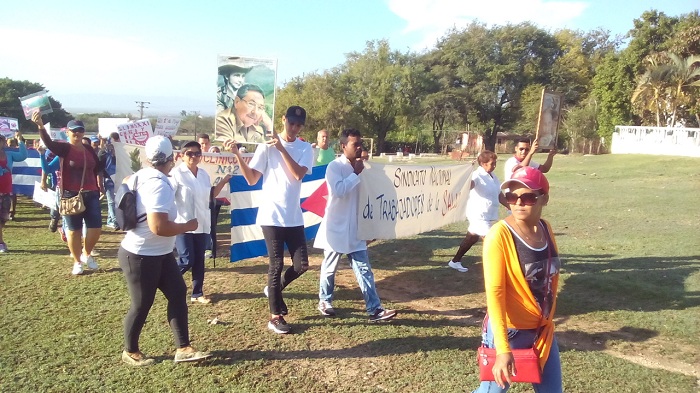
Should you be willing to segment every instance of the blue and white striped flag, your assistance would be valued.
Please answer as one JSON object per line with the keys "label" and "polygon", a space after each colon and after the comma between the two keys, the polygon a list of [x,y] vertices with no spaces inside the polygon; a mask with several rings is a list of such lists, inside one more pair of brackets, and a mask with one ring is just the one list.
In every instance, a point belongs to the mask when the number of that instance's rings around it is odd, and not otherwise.
{"label": "blue and white striped flag", "polygon": [[[237,175],[230,180],[231,194],[231,234],[230,261],[235,262],[245,259],[268,255],[261,228],[256,223],[256,219],[258,208],[264,200],[262,194],[262,179],[255,186],[249,186],[243,176]],[[320,187],[325,185],[325,176],[327,165],[313,167],[312,175],[306,175],[303,179],[300,197],[301,204]],[[305,233],[307,241],[315,237],[322,218],[310,211],[302,209],[304,219]]]}
{"label": "blue and white striped flag", "polygon": [[15,162],[12,169],[13,185],[13,193],[22,195],[33,196],[35,182],[41,182],[41,164],[38,151],[34,149],[27,149],[28,157],[26,160],[19,162]]}

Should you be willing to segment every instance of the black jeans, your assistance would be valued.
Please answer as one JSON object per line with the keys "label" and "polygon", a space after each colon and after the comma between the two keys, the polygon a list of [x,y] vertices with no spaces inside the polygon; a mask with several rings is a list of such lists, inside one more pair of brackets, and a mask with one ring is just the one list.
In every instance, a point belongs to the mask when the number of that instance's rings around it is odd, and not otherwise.
{"label": "black jeans", "polygon": [[[304,226],[290,227],[261,226],[265,241],[269,257],[268,284],[269,303],[270,313],[273,315],[281,315],[283,300],[281,291],[308,269],[308,255],[304,230]],[[289,251],[293,264],[285,272],[283,278],[281,273],[284,267],[284,250],[285,244]]]}
{"label": "black jeans", "polygon": [[127,283],[131,301],[129,310],[124,320],[125,349],[129,352],[139,352],[138,340],[155,297],[156,290],[160,289],[168,301],[167,312],[168,320],[175,339],[176,347],[181,348],[190,346],[188,327],[188,309],[186,297],[187,287],[172,252],[168,254],[159,256],[143,256],[131,253],[120,246],[118,253],[118,260]]}

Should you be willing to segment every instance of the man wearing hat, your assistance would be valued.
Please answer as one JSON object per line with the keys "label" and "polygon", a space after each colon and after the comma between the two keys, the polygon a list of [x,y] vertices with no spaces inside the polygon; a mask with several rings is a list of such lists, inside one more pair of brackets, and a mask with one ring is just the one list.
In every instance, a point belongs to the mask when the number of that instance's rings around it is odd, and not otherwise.
{"label": "man wearing hat", "polygon": [[264,136],[267,131],[272,131],[272,122],[266,111],[264,91],[258,86],[253,84],[244,84],[237,91],[233,102],[233,106],[217,114],[215,123],[216,130],[216,134],[239,142],[262,143],[266,142]]}
{"label": "man wearing hat", "polygon": [[219,66],[218,71],[219,76],[218,79],[217,104],[217,113],[223,110],[230,108],[233,104],[234,98],[238,89],[245,83],[245,76],[251,69],[251,67],[246,67],[241,58],[237,57],[231,57],[226,64]]}
{"label": "man wearing hat", "polygon": [[[305,123],[306,113],[304,109],[298,106],[290,106],[283,117],[284,129],[280,134],[273,135],[269,142],[258,146],[249,164],[244,161],[236,145],[237,140],[227,140],[224,146],[237,156],[241,172],[249,185],[257,184],[262,176],[262,191],[261,195],[264,199],[259,206],[255,223],[262,229],[269,257],[268,284],[263,291],[268,298],[270,317],[267,325],[270,330],[279,334],[289,333],[291,329],[283,317],[288,311],[281,291],[308,269],[308,255],[304,230],[304,222],[300,205],[300,195],[303,176],[312,172],[313,160],[313,149],[309,143],[301,141],[298,137]],[[284,250],[286,244],[294,264],[283,273],[284,267]]]}

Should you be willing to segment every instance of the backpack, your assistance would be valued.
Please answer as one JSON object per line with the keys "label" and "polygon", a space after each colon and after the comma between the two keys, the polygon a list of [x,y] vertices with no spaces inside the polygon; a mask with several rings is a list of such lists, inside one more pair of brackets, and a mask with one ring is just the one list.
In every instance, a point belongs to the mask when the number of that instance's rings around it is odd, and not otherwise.
{"label": "backpack", "polygon": [[116,206],[115,213],[117,224],[122,231],[127,231],[135,229],[138,223],[146,221],[146,213],[139,215],[137,214],[136,191],[138,176],[134,175],[134,179],[132,188],[126,183],[121,184],[115,196]]}

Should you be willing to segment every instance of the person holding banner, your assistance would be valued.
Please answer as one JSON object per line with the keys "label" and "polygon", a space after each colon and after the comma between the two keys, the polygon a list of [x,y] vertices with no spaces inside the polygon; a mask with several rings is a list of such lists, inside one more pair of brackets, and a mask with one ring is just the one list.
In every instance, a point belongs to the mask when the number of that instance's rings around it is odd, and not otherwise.
{"label": "person holding banner", "polygon": [[497,160],[497,156],[493,151],[483,150],[477,158],[479,166],[471,175],[469,197],[467,203],[467,216],[469,223],[468,232],[452,260],[448,262],[448,266],[460,272],[467,272],[468,268],[464,267],[461,262],[463,256],[479,239],[484,237],[489,230],[498,219],[498,209],[499,203],[508,209],[509,207],[500,191],[500,182],[494,172]]}
{"label": "person holding banner", "polygon": [[[313,150],[309,143],[301,141],[298,136],[305,124],[306,111],[298,106],[290,106],[283,117],[284,129],[281,134],[275,135],[267,144],[259,145],[249,164],[244,161],[235,140],[227,140],[224,146],[236,155],[242,174],[249,185],[256,185],[262,176],[262,201],[258,209],[256,224],[261,226],[269,257],[268,284],[263,291],[268,297],[271,316],[267,325],[270,330],[279,334],[287,334],[292,330],[283,317],[288,311],[282,296],[282,290],[302,274],[308,270],[308,256],[300,198],[302,180],[305,175],[312,173],[313,161]],[[284,250],[286,244],[294,264],[282,274],[284,267]]]}
{"label": "person holding banner", "polygon": [[252,84],[244,84],[237,91],[232,106],[227,109],[220,112],[216,117],[216,133],[228,139],[235,140],[239,143],[243,142],[254,143],[265,143],[265,138],[266,132],[273,130],[272,122],[266,111],[265,98],[264,92],[259,86]]}
{"label": "person holding banner", "polygon": [[[74,261],[72,275],[83,274],[85,264],[91,270],[99,269],[93,256],[92,252],[100,237],[102,224],[101,209],[99,197],[101,193],[101,180],[103,169],[98,157],[89,144],[81,143],[85,132],[84,124],[77,120],[71,120],[68,124],[68,143],[59,142],[52,140],[42,121],[40,112],[35,111],[32,116],[32,121],[38,126],[40,137],[45,146],[61,158],[60,182],[62,187],[61,196],[72,197],[82,191],[85,209],[82,213],[64,216],[64,221],[68,231],[68,246]],[[83,245],[83,221],[87,229]]]}
{"label": "person holding banner", "polygon": [[367,250],[367,241],[358,237],[359,198],[360,175],[364,168],[361,133],[354,129],[345,129],[340,136],[340,142],[343,154],[328,164],[325,177],[328,190],[328,198],[324,215],[313,246],[324,250],[324,259],[321,266],[318,310],[325,316],[336,316],[332,305],[335,275],[340,258],[345,254],[354,272],[364,299],[370,322],[375,322],[392,319],[396,316],[396,311],[383,308],[377,292],[374,278]]}
{"label": "person holding banner", "polygon": [[513,382],[512,377],[518,374],[517,364],[512,350],[533,348],[539,359],[540,383],[532,384],[535,392],[562,393],[562,374],[559,350],[554,331],[554,314],[556,307],[559,276],[561,264],[552,226],[542,218],[542,212],[549,200],[549,183],[543,173],[531,167],[523,167],[515,171],[510,179],[501,185],[505,198],[513,213],[494,225],[484,239],[483,257],[487,315],[484,322],[483,346],[496,349],[495,361],[485,366],[491,367],[494,381],[483,380],[475,393],[506,392]]}
{"label": "person holding banner", "polygon": [[15,131],[15,137],[19,142],[18,151],[6,150],[7,142],[6,137],[0,133],[0,253],[4,253],[9,250],[3,238],[3,230],[6,223],[12,219],[13,192],[12,188],[13,184],[12,171],[14,163],[24,161],[28,155],[25,142],[20,131]]}
{"label": "person holding banner", "polygon": [[545,163],[541,165],[532,160],[533,155],[535,154],[539,146],[538,140],[534,141],[531,146],[529,138],[521,138],[517,143],[514,149],[514,155],[505,162],[504,167],[504,179],[506,180],[510,179],[513,172],[517,169],[521,167],[529,166],[533,168],[538,169],[543,173],[546,173],[550,170],[553,163],[553,158],[556,153],[556,149],[550,150]]}
{"label": "person holding banner", "polygon": [[[196,229],[177,235],[175,243],[179,257],[178,264],[182,274],[191,269],[192,273],[192,290],[191,301],[208,305],[212,301],[203,295],[203,285],[205,269],[205,249],[209,242],[211,224],[211,204],[210,195],[212,190],[210,177],[206,171],[198,167],[202,156],[201,146],[198,142],[190,141],[185,144],[182,150],[183,162],[172,171],[170,180],[175,189],[175,202],[177,209],[176,223],[184,223],[192,219],[197,219],[198,225]],[[213,195],[217,195],[230,180],[231,176],[227,174],[213,189]]]}

